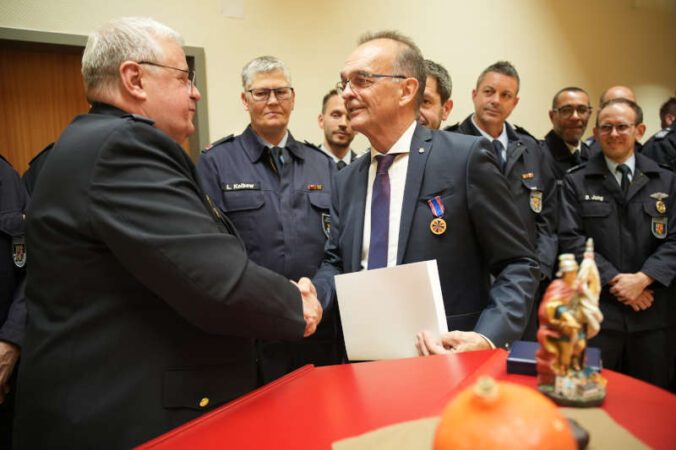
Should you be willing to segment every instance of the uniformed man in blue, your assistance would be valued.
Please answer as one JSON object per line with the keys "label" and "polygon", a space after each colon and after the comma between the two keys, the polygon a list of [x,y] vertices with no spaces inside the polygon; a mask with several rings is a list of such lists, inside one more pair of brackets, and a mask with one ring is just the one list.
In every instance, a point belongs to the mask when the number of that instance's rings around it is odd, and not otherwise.
{"label": "uniformed man in blue", "polygon": [[662,129],[650,138],[646,143],[643,148],[642,154],[656,161],[661,164],[666,164],[672,167],[672,169],[676,169],[676,97],[671,97],[668,101],[663,104],[660,109],[660,116]]}
{"label": "uniformed man in blue", "polygon": [[[519,97],[520,82],[518,73],[512,64],[506,61],[499,61],[485,69],[478,78],[476,88],[471,92],[476,111],[460,124],[450,127],[445,130],[476,136],[483,136],[492,142],[493,150],[515,200],[530,241],[536,249],[543,279],[550,279],[557,254],[556,221],[557,200],[555,180],[551,172],[551,163],[548,156],[543,150],[537,140],[521,128],[511,126],[506,120],[518,103]],[[534,341],[537,328],[537,314],[538,298],[531,312],[528,326],[523,337]]]}
{"label": "uniformed man in blue", "polygon": [[0,448],[11,448],[11,431],[14,403],[15,381],[15,369],[23,344],[26,310],[23,292],[23,282],[25,275],[26,255],[24,241],[24,232],[25,212],[28,205],[28,196],[17,173],[9,163],[0,154]]}
{"label": "uniformed man in blue", "polygon": [[578,87],[564,87],[556,93],[552,102],[552,108],[549,112],[549,117],[552,124],[552,129],[545,137],[543,144],[552,157],[552,172],[559,184],[567,170],[589,159],[590,148],[582,141],[582,137],[587,127],[592,111],[589,96],[586,91]]}
{"label": "uniformed man in blue", "polygon": [[672,283],[676,272],[676,233],[673,229],[676,218],[676,178],[672,172],[634,150],[634,144],[645,132],[641,108],[630,100],[619,98],[602,105],[598,113],[594,134],[603,151],[592,155],[588,162],[570,170],[564,179],[560,221],[561,252],[574,253],[581,259],[587,237],[594,238],[595,259],[599,268],[603,289],[600,300],[600,307],[604,317],[600,333],[588,343],[602,349],[603,366],[664,387],[673,379],[676,364],[673,338],[676,291]]}
{"label": "uniformed man in blue", "polygon": [[[204,151],[198,164],[198,170],[204,189],[214,202],[233,221],[243,240],[250,258],[257,263],[293,280],[313,275],[321,262],[324,245],[330,230],[329,206],[331,178],[337,167],[328,156],[317,148],[296,141],[287,129],[295,98],[288,67],[277,57],[263,56],[250,61],[242,70],[243,91],[241,97],[244,108],[249,114],[251,122],[241,135],[226,137],[216,142]],[[335,312],[325,311],[319,333],[311,341],[302,343],[274,342],[258,342],[259,368],[262,381],[269,382],[305,364],[332,364],[340,362],[336,341],[337,329]]]}

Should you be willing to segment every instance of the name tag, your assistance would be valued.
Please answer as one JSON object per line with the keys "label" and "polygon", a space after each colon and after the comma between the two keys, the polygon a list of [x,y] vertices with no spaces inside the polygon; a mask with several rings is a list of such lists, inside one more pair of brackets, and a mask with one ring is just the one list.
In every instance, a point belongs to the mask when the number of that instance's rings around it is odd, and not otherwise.
{"label": "name tag", "polygon": [[223,191],[230,191],[251,190],[260,190],[260,183],[247,183],[243,182],[241,183],[223,183],[221,186]]}
{"label": "name tag", "polygon": [[605,201],[603,196],[597,195],[585,195],[584,198],[585,200],[592,201],[604,202]]}

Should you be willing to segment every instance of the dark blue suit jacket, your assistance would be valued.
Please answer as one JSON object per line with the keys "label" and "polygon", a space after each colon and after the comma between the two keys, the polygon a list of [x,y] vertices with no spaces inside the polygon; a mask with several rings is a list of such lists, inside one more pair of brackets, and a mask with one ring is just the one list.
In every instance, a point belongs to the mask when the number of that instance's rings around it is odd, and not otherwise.
{"label": "dark blue suit jacket", "polygon": [[[476,331],[488,337],[498,347],[521,337],[539,280],[538,266],[534,250],[527,237],[512,196],[487,140],[428,129],[418,125],[412,139],[401,218],[397,265],[433,259],[437,259],[449,330]],[[365,205],[370,156],[366,154],[337,174],[332,188],[331,231],[322,265],[314,279],[321,302],[326,307],[335,297],[334,275],[362,270],[361,259]],[[448,227],[443,235],[435,235],[430,230],[430,223],[434,216],[426,200],[439,195],[445,208],[445,217]],[[490,274],[496,279],[491,286]]]}

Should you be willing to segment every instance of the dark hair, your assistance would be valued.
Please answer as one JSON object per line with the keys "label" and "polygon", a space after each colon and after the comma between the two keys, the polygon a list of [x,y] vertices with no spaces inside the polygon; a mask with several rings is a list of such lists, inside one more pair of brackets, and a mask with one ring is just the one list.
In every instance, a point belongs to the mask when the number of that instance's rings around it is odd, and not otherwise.
{"label": "dark hair", "polygon": [[625,104],[629,106],[634,110],[636,118],[635,125],[643,124],[643,112],[640,106],[636,103],[628,99],[624,98],[614,98],[605,103],[601,105],[597,113],[596,124],[598,127],[598,119],[602,111],[609,106],[616,104]]}
{"label": "dark hair", "polygon": [[669,115],[676,116],[676,97],[671,97],[660,107],[659,114],[661,122],[661,127],[665,129],[668,125],[666,123],[666,116]]}
{"label": "dark hair", "polygon": [[332,96],[339,96],[337,89],[332,89],[323,97],[322,104],[322,115],[326,110],[326,106],[329,100]]}
{"label": "dark hair", "polygon": [[517,83],[517,94],[520,88],[520,79],[517,71],[511,63],[507,61],[498,61],[488,67],[482,71],[477,80],[476,88],[478,89],[486,74],[490,72],[496,72],[516,79]]}
{"label": "dark hair", "polygon": [[442,105],[451,97],[452,91],[452,80],[447,70],[441,65],[431,60],[427,60],[424,61],[427,77],[434,77],[437,81],[437,92],[440,96]]}
{"label": "dark hair", "polygon": [[554,96],[552,102],[552,109],[555,109],[557,104],[558,98],[562,93],[567,92],[580,92],[584,93],[587,97],[589,102],[590,97],[588,93],[584,89],[577,87],[572,86],[570,87],[566,87],[559,90]]}
{"label": "dark hair", "polygon": [[402,49],[400,50],[393,63],[393,70],[395,75],[403,75],[417,79],[419,86],[415,101],[417,110],[422,103],[425,87],[426,77],[426,73],[423,55],[419,48],[412,39],[396,31],[382,31],[375,33],[365,33],[359,40],[359,45],[378,39],[387,39],[395,41],[401,44]]}

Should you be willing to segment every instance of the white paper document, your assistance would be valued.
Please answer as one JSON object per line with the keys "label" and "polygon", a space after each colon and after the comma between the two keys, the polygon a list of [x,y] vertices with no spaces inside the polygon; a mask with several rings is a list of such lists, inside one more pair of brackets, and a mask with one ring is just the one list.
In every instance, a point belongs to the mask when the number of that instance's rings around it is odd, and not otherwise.
{"label": "white paper document", "polygon": [[431,260],[392,267],[338,275],[335,278],[338,302],[348,359],[353,361],[406,358],[418,355],[415,345],[415,337],[417,332],[428,329],[436,338],[448,331],[436,260]]}

